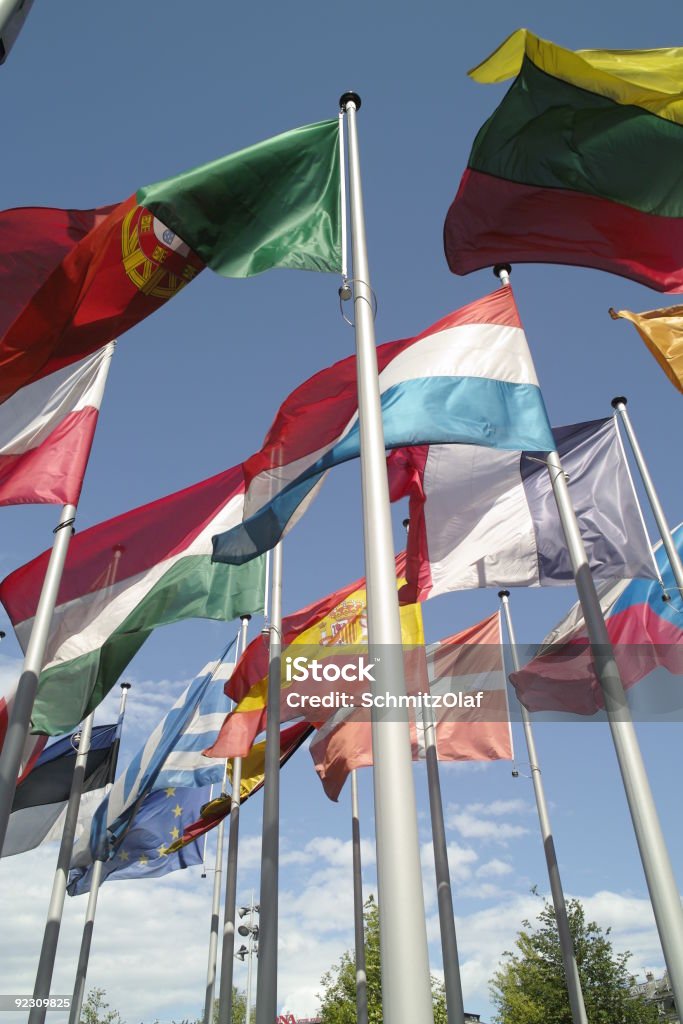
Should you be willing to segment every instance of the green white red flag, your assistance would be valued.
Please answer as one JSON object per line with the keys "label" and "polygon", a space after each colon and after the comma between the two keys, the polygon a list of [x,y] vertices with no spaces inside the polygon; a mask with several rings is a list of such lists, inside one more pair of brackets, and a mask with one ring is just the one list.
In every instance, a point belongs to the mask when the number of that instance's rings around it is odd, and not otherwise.
{"label": "green white red flag", "polygon": [[[263,610],[264,558],[239,568],[211,563],[211,536],[219,529],[228,528],[241,521],[244,497],[244,482],[241,464],[196,485],[96,525],[72,538],[54,612],[32,718],[32,731],[58,735],[70,730],[101,702],[154,628],[193,617],[226,620]],[[26,650],[50,554],[48,550],[7,577],[0,586],[0,598],[9,615],[22,648]]]}

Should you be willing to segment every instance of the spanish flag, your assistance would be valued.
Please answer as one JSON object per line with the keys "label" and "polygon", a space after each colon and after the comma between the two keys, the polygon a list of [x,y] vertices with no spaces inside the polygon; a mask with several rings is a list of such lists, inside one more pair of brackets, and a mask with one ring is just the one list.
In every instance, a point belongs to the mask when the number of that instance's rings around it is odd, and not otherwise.
{"label": "spanish flag", "polygon": [[515,78],[502,102],[476,136],[465,173],[444,225],[446,259],[452,271],[460,275],[501,262],[557,263],[589,267],[619,274],[663,292],[683,292],[683,48],[623,51],[599,50],[569,51],[520,28],[488,58],[468,73],[479,83],[496,83]]}
{"label": "spanish flag", "polygon": [[[283,641],[282,664],[299,653],[315,651],[316,657],[323,657],[328,649],[330,657],[335,657],[334,648],[352,647],[359,651],[367,642],[366,579],[359,579],[283,620]],[[204,752],[207,756],[219,758],[247,757],[256,738],[266,727],[268,676],[268,648],[260,635],[250,644],[225,687],[226,692],[238,705],[226,718],[215,744]],[[424,652],[424,635],[420,605],[413,604],[400,607],[400,612],[404,657],[417,653],[417,661]],[[287,722],[301,717],[302,711],[289,705],[286,699],[290,684],[283,680],[281,707],[281,722]],[[401,553],[396,559],[397,587],[405,585],[405,553]],[[328,716],[321,710],[321,719]]]}

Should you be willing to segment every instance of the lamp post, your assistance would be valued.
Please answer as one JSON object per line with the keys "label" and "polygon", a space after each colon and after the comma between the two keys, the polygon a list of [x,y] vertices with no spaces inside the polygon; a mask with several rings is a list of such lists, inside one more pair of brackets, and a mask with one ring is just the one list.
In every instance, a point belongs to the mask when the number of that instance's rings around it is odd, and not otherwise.
{"label": "lamp post", "polygon": [[260,908],[258,904],[254,904],[253,892],[249,906],[240,907],[238,911],[239,917],[243,918],[248,915],[248,923],[240,925],[237,930],[239,935],[247,939],[247,945],[242,944],[234,956],[243,962],[247,958],[247,978],[245,1024],[251,1024],[251,1005],[252,971],[253,956],[258,956],[258,947],[259,925],[254,923],[254,914],[258,915]]}

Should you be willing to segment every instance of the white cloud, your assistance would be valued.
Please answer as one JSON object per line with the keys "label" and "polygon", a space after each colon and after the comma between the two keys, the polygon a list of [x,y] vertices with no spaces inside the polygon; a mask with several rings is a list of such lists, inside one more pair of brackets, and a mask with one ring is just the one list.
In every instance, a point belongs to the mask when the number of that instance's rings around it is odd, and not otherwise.
{"label": "white cloud", "polygon": [[478,878],[495,877],[501,877],[509,874],[514,871],[513,866],[497,858],[493,859],[483,864],[477,869],[476,874]]}
{"label": "white cloud", "polygon": [[511,815],[527,813],[533,809],[531,805],[526,801],[522,799],[510,799],[508,800],[495,800],[488,803],[471,803],[466,806],[466,810],[474,814],[488,815],[497,817]]}
{"label": "white cloud", "polygon": [[457,830],[465,839],[478,839],[484,841],[490,841],[506,845],[508,840],[518,838],[528,833],[529,829],[521,825],[515,825],[498,821],[493,821],[484,817],[479,817],[466,810],[461,812],[450,812],[447,821],[448,827]]}

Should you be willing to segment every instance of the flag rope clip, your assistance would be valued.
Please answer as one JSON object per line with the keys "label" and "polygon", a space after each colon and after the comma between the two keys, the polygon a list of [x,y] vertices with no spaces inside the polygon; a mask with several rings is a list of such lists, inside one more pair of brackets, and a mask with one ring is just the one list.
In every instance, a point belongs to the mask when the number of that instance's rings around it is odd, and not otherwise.
{"label": "flag rope clip", "polygon": [[[343,302],[348,301],[351,297],[352,292],[349,286],[354,283],[359,283],[366,284],[358,279],[344,277],[343,283],[338,292],[340,311],[342,318],[349,326],[355,327],[355,323],[348,318],[345,313],[343,307]],[[376,294],[372,288],[367,285],[372,297],[372,317],[375,322],[378,309],[378,302]]]}

